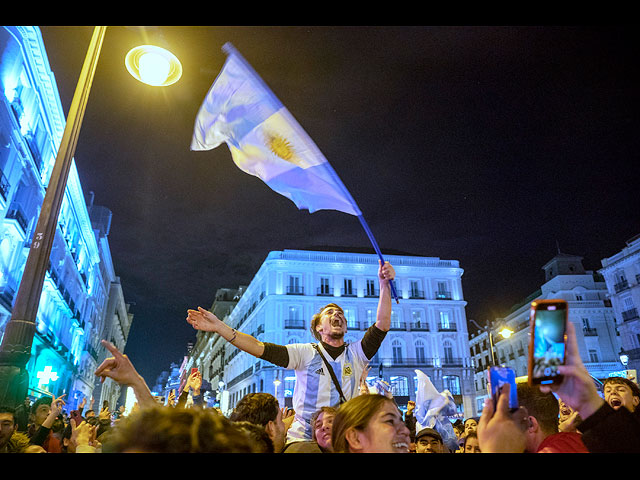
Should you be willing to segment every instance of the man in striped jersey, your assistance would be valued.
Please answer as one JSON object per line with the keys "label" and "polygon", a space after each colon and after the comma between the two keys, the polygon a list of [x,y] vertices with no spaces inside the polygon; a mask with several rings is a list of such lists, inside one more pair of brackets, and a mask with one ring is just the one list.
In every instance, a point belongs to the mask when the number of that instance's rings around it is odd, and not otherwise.
{"label": "man in striped jersey", "polygon": [[[223,322],[212,313],[200,307],[196,310],[188,310],[187,322],[198,330],[215,332],[241,350],[281,367],[295,371],[296,381],[293,396],[294,420],[287,433],[287,442],[310,440],[312,431],[311,416],[323,406],[335,406],[359,394],[360,379],[370,360],[376,353],[390,328],[391,310],[391,290],[390,283],[395,277],[395,271],[389,262],[380,263],[378,273],[380,289],[376,320],[367,330],[360,341],[349,343],[343,342],[348,326],[342,308],[335,304],[328,304],[312,317],[311,332],[318,343],[279,345],[267,342],[262,342],[251,336],[238,331]],[[335,375],[338,386],[334,383],[328,364]]]}

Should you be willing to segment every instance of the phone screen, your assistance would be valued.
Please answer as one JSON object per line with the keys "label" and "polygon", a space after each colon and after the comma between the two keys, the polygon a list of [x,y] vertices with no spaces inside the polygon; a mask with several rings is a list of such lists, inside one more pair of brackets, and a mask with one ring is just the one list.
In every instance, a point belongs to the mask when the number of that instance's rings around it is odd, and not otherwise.
{"label": "phone screen", "polygon": [[531,375],[533,383],[546,384],[557,383],[561,381],[562,377],[557,371],[557,367],[565,363],[565,340],[567,312],[565,303],[556,303],[552,304],[538,304],[535,309],[532,341],[533,339]]}
{"label": "phone screen", "polygon": [[509,409],[514,410],[518,408],[518,401],[516,379],[515,371],[509,367],[491,367],[488,372],[489,380],[488,382],[490,390],[490,395],[492,396],[494,403],[494,409],[497,404],[498,397],[503,385],[509,382],[510,388]]}

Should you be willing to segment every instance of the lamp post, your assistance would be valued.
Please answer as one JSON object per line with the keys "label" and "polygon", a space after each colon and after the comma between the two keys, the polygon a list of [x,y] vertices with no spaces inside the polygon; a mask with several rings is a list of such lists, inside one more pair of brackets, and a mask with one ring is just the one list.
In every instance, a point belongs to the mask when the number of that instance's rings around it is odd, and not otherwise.
{"label": "lamp post", "polygon": [[[493,335],[491,329],[487,326],[481,327],[474,319],[469,319],[476,327],[488,334],[490,345],[491,356],[492,362],[492,366],[497,366],[494,349],[494,344]],[[505,326],[498,332],[503,338],[509,338],[514,332],[510,329]]]}
{"label": "lamp post", "polygon": [[68,176],[75,151],[90,91],[107,26],[95,26],[72,101],[60,145],[39,216],[20,284],[16,296],[11,318],[7,324],[0,349],[0,405],[16,406],[24,400],[28,390],[29,380],[26,366],[30,358],[32,345],[36,329],[36,318],[57,225],[60,210],[67,184]]}

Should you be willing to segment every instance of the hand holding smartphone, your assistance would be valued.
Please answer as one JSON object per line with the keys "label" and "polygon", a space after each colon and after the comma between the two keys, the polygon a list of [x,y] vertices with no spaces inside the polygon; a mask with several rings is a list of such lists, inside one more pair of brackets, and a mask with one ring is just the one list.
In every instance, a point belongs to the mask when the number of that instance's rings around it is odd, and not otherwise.
{"label": "hand holding smartphone", "polygon": [[531,303],[530,320],[530,334],[528,373],[528,381],[530,385],[545,385],[560,384],[564,377],[558,372],[557,367],[566,363],[566,333],[568,317],[568,305],[566,301],[555,299],[553,300],[537,300]]}
{"label": "hand holding smartphone", "polygon": [[490,367],[487,372],[488,380],[487,384],[489,392],[493,400],[494,408],[496,408],[501,390],[504,384],[509,383],[510,385],[509,409],[513,412],[518,410],[519,406],[517,393],[516,378],[515,371],[509,367]]}

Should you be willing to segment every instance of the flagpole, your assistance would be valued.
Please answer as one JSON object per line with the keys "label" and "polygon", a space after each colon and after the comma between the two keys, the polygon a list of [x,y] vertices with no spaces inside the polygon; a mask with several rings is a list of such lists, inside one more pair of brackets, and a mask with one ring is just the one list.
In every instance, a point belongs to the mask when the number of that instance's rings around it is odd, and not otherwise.
{"label": "flagpole", "polygon": [[[362,225],[382,263],[384,264],[385,261],[378,245],[367,223],[362,214],[357,216],[357,217]],[[393,280],[390,280],[390,285],[392,294],[397,304],[399,304],[399,300],[398,298]]]}

